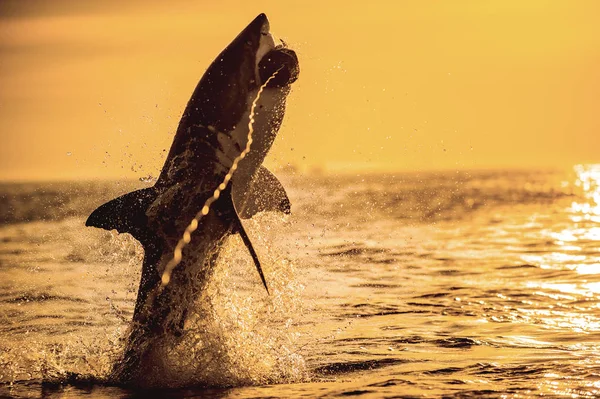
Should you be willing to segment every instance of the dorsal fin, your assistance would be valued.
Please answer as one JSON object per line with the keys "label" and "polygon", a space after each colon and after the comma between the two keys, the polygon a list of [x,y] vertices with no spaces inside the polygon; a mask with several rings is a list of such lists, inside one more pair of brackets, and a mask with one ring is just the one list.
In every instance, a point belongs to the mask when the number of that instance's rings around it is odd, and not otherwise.
{"label": "dorsal fin", "polygon": [[146,211],[148,207],[157,198],[157,191],[154,187],[150,187],[132,192],[121,196],[102,205],[92,212],[86,222],[86,226],[91,226],[101,228],[108,230],[116,229],[119,233],[130,233],[142,243],[147,236],[147,220]]}
{"label": "dorsal fin", "polygon": [[239,186],[234,178],[232,182],[232,200],[239,213],[239,217],[243,219],[248,219],[260,212],[267,211],[279,211],[289,215],[291,208],[291,204],[286,192],[281,183],[270,171],[262,165],[257,171],[247,188]]}

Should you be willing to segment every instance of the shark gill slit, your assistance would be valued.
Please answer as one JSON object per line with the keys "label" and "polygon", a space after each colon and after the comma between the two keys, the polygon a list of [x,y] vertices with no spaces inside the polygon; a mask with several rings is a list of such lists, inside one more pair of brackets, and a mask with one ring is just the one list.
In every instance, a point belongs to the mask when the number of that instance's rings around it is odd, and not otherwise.
{"label": "shark gill slit", "polygon": [[[250,151],[252,139],[255,109],[262,93],[268,84],[277,74],[283,68],[280,68],[273,73],[260,87],[252,103],[249,115],[247,143],[245,149],[233,161],[232,165],[223,180],[214,191],[212,196],[207,199],[201,209],[190,222],[178,242],[174,250],[172,257],[165,267],[161,277],[161,284],[159,290],[160,291],[169,284],[172,272],[182,260],[182,251],[187,244],[191,241],[191,234],[197,229],[199,221],[202,217],[208,215],[211,206],[214,201],[218,200],[222,191],[225,190],[238,166],[238,164]],[[264,282],[262,270],[258,269],[259,273]]]}

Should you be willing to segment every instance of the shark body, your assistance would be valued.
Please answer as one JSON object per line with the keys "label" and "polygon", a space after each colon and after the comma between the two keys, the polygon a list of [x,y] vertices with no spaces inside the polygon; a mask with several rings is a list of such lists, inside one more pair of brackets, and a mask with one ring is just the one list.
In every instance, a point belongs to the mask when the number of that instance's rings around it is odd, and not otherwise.
{"label": "shark body", "polygon": [[[130,335],[122,359],[114,365],[110,379],[120,384],[152,386],[152,379],[162,372],[157,347],[161,337],[167,335],[175,337],[183,334],[184,324],[194,300],[204,288],[224,240],[231,234],[239,233],[252,255],[264,285],[268,289],[258,258],[240,220],[262,211],[274,210],[290,213],[290,203],[283,187],[276,177],[261,165],[275,138],[284,117],[286,99],[291,85],[298,77],[299,69],[297,55],[282,43],[278,44],[269,31],[269,23],[265,14],[259,14],[218,56],[203,75],[185,109],[163,168],[154,186],[126,194],[100,206],[88,218],[86,225],[132,234],[144,246],[144,259]],[[263,84],[263,90],[256,104],[250,153],[240,162],[230,182],[210,208],[210,212],[199,220],[197,229],[182,253],[182,260],[173,271],[167,285],[161,284],[161,276],[187,226],[228,173],[235,158],[239,156],[247,144],[251,106]]]}

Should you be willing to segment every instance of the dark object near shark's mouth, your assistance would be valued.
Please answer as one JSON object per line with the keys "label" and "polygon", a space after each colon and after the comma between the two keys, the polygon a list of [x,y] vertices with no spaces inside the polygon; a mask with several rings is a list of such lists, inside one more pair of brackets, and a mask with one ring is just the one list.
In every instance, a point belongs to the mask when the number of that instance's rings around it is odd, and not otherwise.
{"label": "dark object near shark's mouth", "polygon": [[267,79],[277,72],[274,78],[269,82],[268,87],[283,87],[289,85],[297,80],[299,73],[299,66],[298,59],[294,51],[283,47],[279,47],[272,50],[263,57],[259,63],[259,73],[262,85]]}

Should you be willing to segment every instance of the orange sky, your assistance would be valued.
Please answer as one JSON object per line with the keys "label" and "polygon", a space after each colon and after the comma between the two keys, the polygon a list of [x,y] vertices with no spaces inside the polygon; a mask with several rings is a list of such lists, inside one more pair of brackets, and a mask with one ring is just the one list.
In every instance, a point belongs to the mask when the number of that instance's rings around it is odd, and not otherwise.
{"label": "orange sky", "polygon": [[196,83],[213,58],[260,12],[268,14],[273,32],[298,51],[302,73],[291,94],[285,123],[266,163],[275,168],[291,163],[306,169],[344,170],[365,169],[408,170],[505,167],[561,167],[575,163],[600,161],[600,1],[420,1],[241,1],[233,2],[197,1],[81,1],[4,0],[0,5],[0,128],[3,136],[0,151],[0,179],[64,179],[76,177],[139,177],[158,172],[169,147],[180,115]]}

